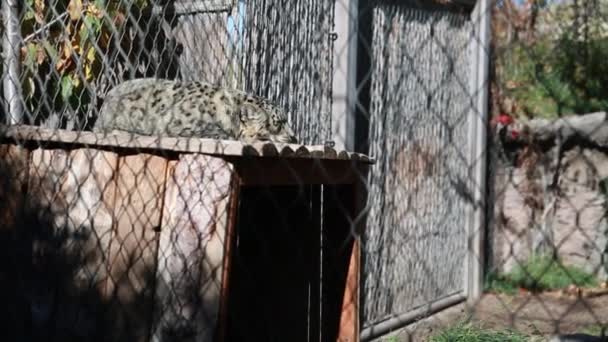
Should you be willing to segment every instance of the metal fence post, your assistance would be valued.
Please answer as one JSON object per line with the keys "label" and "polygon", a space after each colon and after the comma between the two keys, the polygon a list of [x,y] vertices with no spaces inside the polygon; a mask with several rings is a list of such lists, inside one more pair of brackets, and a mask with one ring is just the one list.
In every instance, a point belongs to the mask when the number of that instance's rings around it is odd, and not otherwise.
{"label": "metal fence post", "polygon": [[3,94],[5,101],[5,111],[7,115],[6,124],[17,124],[22,122],[23,118],[23,109],[21,101],[21,93],[19,75],[19,71],[20,67],[19,62],[20,29],[19,20],[19,0],[7,0],[2,2],[2,15],[5,28],[5,33],[2,38],[3,63],[6,69],[3,75]]}
{"label": "metal fence post", "polygon": [[467,226],[468,232],[469,254],[465,283],[466,290],[469,303],[474,303],[480,298],[483,291],[483,266],[484,260],[483,249],[486,228],[484,211],[487,204],[485,200],[486,189],[487,155],[487,143],[486,126],[488,118],[489,59],[489,50],[491,34],[490,24],[491,16],[491,0],[478,0],[471,16],[474,26],[471,49],[472,55],[471,69],[473,74],[471,78],[471,94],[474,102],[470,124],[472,156],[471,160],[475,161],[472,177],[474,181],[475,196]]}

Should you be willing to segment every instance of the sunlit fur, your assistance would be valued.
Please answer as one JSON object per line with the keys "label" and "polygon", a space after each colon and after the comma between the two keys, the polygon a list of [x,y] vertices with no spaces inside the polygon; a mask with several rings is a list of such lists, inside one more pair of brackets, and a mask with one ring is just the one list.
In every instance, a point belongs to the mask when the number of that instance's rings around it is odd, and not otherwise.
{"label": "sunlit fur", "polygon": [[239,140],[249,143],[260,141],[269,141],[283,143],[296,143],[297,140],[289,126],[286,113],[277,106],[263,98],[232,89],[221,88],[204,82],[182,82],[158,79],[146,78],[127,81],[113,88],[106,96],[93,130],[98,132],[125,131],[145,135],[171,136]]}

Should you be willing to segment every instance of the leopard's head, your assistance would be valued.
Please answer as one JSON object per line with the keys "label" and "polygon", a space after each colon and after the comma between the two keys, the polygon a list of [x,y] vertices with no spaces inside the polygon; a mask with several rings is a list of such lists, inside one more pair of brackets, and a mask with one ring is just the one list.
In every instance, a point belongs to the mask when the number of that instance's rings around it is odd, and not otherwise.
{"label": "leopard's head", "polygon": [[297,140],[288,122],[288,118],[285,112],[280,108],[263,99],[256,98],[256,99],[243,103],[240,113],[241,127],[241,139],[247,142],[260,141],[269,141],[281,143],[297,143]]}

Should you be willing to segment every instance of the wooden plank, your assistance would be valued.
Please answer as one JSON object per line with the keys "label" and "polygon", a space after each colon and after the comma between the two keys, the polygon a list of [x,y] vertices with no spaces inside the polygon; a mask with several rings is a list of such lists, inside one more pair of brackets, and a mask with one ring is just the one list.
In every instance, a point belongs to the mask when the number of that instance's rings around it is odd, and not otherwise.
{"label": "wooden plank", "polygon": [[17,145],[0,145],[0,223],[0,231],[7,232],[17,228],[21,214],[24,196],[24,191],[27,184],[27,173],[29,154],[29,150]]}
{"label": "wooden plank", "polygon": [[11,340],[27,339],[29,328],[27,324],[29,317],[29,303],[24,290],[27,286],[24,282],[31,261],[24,252],[29,250],[27,240],[23,225],[24,221],[23,206],[28,173],[28,165],[29,151],[22,147],[14,145],[0,145],[0,300],[3,304],[3,308],[0,312],[0,324],[2,328],[2,335],[7,339]]}
{"label": "wooden plank", "polygon": [[34,264],[33,268],[32,297],[37,298],[32,305],[32,329],[41,336],[52,336],[51,340],[63,341],[78,337],[91,339],[101,333],[100,319],[104,301],[102,290],[107,276],[106,261],[113,223],[112,210],[114,202],[114,174],[117,164],[117,157],[114,153],[83,149],[70,151],[36,149],[32,154],[26,208],[34,221],[30,228],[33,241]]}
{"label": "wooden plank", "polygon": [[171,162],[167,181],[158,256],[158,265],[155,301],[155,316],[152,340],[157,341],[174,340],[178,335],[180,341],[211,341],[215,334],[219,311],[225,238],[232,171],[232,166],[222,159],[204,155],[182,155],[178,162]]}
{"label": "wooden plank", "polygon": [[[31,152],[28,182],[28,192],[25,201],[25,212],[30,221],[26,226],[31,239],[32,266],[30,271],[31,275],[27,278],[31,301],[32,320],[31,324],[33,337],[41,340],[45,335],[49,335],[57,324],[56,319],[53,315],[53,304],[57,297],[66,297],[57,294],[64,283],[72,283],[68,276],[73,270],[72,256],[68,256],[60,249],[66,247],[66,240],[60,233],[55,222],[55,215],[59,216],[66,206],[63,197],[56,199],[60,193],[59,185],[64,170],[68,168],[68,161],[69,153],[61,150],[47,150],[38,149]],[[52,267],[56,270],[51,272]],[[54,275],[55,271],[59,275]]]}
{"label": "wooden plank", "polygon": [[338,341],[352,341],[357,342],[361,340],[361,327],[359,318],[360,300],[361,268],[361,251],[362,247],[361,236],[364,234],[366,226],[366,211],[368,191],[366,180],[369,171],[367,165],[359,165],[358,171],[361,176],[352,186],[344,188],[336,188],[339,201],[338,205],[345,207],[345,217],[349,231],[349,238],[353,239],[348,263],[348,267],[343,297],[339,331],[338,336]]}
{"label": "wooden plank", "polygon": [[358,317],[359,311],[359,286],[360,264],[360,240],[356,239],[353,244],[352,249],[351,256],[349,261],[345,288],[342,303],[342,308],[340,318],[340,326],[337,340],[341,342],[359,342],[359,321]]}
{"label": "wooden plank", "polygon": [[314,160],[316,161],[277,159],[260,159],[249,158],[245,159],[228,159],[234,162],[238,174],[244,186],[298,185],[311,184],[350,184],[358,182],[361,178],[360,170],[357,164],[352,161],[326,160]]}
{"label": "wooden plank", "polygon": [[241,191],[241,182],[236,173],[233,173],[229,206],[228,211],[228,219],[226,227],[226,237],[224,243],[224,255],[222,275],[222,287],[220,297],[220,303],[217,340],[224,342],[226,337],[226,331],[228,324],[228,310],[230,282],[230,275],[232,270],[233,252],[236,245],[236,230],[240,191]]}
{"label": "wooden plank", "polygon": [[109,315],[109,341],[136,341],[147,342],[152,317],[151,315],[154,296],[154,277],[156,270],[156,257],[166,174],[167,160],[157,156],[146,154],[139,154],[120,157],[118,164],[116,198],[114,212],[116,218],[109,258],[109,276],[107,284],[107,296],[112,300]]}
{"label": "wooden plank", "polygon": [[38,145],[42,142],[65,144],[77,146],[98,147],[110,148],[114,150],[133,150],[139,153],[154,151],[160,152],[193,153],[200,153],[221,156],[245,156],[249,157],[303,159],[354,160],[364,164],[374,163],[374,159],[362,154],[335,149],[322,145],[305,145],[262,142],[247,144],[239,141],[189,138],[182,138],[160,137],[137,135],[123,132],[117,133],[98,133],[86,131],[73,131],[52,129],[41,127],[23,125],[4,127],[0,125],[0,137],[21,142],[34,142]]}
{"label": "wooden plank", "polygon": [[342,342],[359,342],[359,272],[360,244],[359,235],[360,223],[356,221],[358,217],[359,201],[357,197],[357,184],[349,185],[338,185],[324,186],[323,215],[323,235],[324,239],[323,248],[323,303],[322,320],[324,324],[323,328],[323,335],[328,337],[328,340],[336,340]]}

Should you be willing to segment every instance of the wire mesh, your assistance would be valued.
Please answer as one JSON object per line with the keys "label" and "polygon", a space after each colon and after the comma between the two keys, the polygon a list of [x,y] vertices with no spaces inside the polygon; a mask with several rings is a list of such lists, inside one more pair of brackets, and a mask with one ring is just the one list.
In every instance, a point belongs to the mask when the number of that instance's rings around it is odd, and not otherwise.
{"label": "wire mesh", "polygon": [[603,335],[607,325],[608,173],[606,109],[608,32],[608,3],[604,0],[307,0],[6,0],[2,2],[0,62],[0,299],[5,305],[0,314],[2,335],[18,340],[99,341],[383,340],[444,341],[475,335],[472,340],[541,340],[555,334]]}
{"label": "wire mesh", "polygon": [[[459,191],[468,191],[467,165],[472,164],[466,153],[468,143],[467,118],[469,108],[467,83],[462,83],[469,68],[467,46],[470,35],[470,25],[466,16],[449,13],[439,14],[395,4],[379,4],[373,11],[373,23],[371,91],[370,122],[370,154],[384,156],[370,170],[369,195],[370,200],[366,247],[365,301],[370,303],[364,315],[364,321],[372,324],[390,317],[395,312],[406,312],[423,304],[451,295],[464,292],[464,262],[466,255],[465,204]],[[424,55],[427,63],[417,63]],[[418,88],[427,96],[420,96]],[[443,246],[439,252],[435,246]]]}

